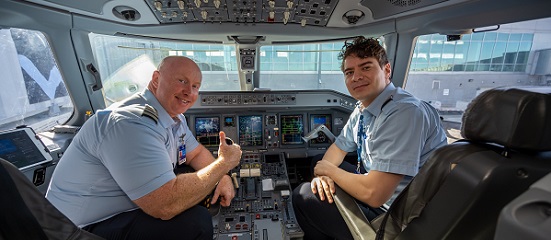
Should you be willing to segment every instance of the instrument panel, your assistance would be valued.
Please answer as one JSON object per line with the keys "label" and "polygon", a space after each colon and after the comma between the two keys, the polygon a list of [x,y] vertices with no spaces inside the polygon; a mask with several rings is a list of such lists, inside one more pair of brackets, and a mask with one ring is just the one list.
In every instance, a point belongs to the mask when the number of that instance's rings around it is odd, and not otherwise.
{"label": "instrument panel", "polygon": [[238,144],[244,149],[252,150],[271,149],[302,147],[327,147],[331,142],[329,137],[321,131],[316,139],[307,140],[303,139],[309,129],[314,129],[323,124],[331,133],[335,128],[334,135],[338,135],[337,131],[341,130],[345,123],[345,116],[328,110],[328,113],[318,113],[314,114],[300,113],[267,113],[255,112],[232,115],[206,115],[190,116],[191,120],[187,123],[193,126],[192,131],[194,131],[195,137],[201,144],[208,148],[218,148],[219,142],[218,132],[223,131]]}
{"label": "instrument panel", "polygon": [[194,133],[197,140],[209,149],[217,150],[219,144],[218,133],[223,130],[227,136],[235,140],[243,149],[255,152],[262,151],[278,152],[283,149],[299,148],[303,150],[315,150],[328,147],[332,142],[326,132],[320,132],[316,138],[312,139],[302,138],[321,125],[325,126],[333,136],[337,136],[344,126],[355,105],[355,100],[348,96],[332,91],[306,91],[298,92],[290,91],[278,92],[234,92],[213,92],[201,93],[199,99],[191,109],[185,114],[191,129]]}
{"label": "instrument panel", "polygon": [[219,144],[218,132],[223,131],[241,147],[243,152],[240,164],[230,172],[237,190],[236,195],[229,207],[210,206],[209,210],[213,216],[214,238],[231,240],[240,239],[301,239],[304,234],[297,222],[292,205],[292,185],[302,182],[297,165],[303,166],[303,171],[309,171],[311,157],[324,153],[344,127],[355,105],[355,100],[348,96],[332,91],[279,91],[273,92],[201,92],[198,101],[185,114],[190,128],[197,140],[216,155]]}
{"label": "instrument panel", "polygon": [[292,192],[283,155],[247,153],[242,156],[241,164],[230,172],[237,187],[236,195],[229,207],[211,206],[210,210],[213,215],[214,239],[226,239],[230,240],[241,239],[298,239],[304,235],[297,222],[292,205],[291,198]]}

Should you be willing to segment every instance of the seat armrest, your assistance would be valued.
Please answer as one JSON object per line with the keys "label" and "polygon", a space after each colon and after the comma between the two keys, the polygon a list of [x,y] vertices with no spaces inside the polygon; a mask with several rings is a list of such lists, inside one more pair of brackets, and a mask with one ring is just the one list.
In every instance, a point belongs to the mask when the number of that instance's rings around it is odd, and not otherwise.
{"label": "seat armrest", "polygon": [[375,239],[376,233],[371,225],[365,216],[363,212],[355,200],[347,193],[335,184],[335,192],[333,195],[334,202],[347,225],[354,239],[354,240],[358,240]]}

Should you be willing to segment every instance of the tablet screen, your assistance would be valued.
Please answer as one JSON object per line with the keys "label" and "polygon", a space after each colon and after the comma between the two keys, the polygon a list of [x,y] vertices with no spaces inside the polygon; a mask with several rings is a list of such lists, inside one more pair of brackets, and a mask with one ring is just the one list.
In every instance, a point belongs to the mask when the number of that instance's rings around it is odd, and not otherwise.
{"label": "tablet screen", "polygon": [[29,128],[21,128],[2,132],[0,132],[0,157],[10,162],[21,170],[52,160],[52,158],[49,153],[45,150],[43,144],[35,137],[35,133]]}

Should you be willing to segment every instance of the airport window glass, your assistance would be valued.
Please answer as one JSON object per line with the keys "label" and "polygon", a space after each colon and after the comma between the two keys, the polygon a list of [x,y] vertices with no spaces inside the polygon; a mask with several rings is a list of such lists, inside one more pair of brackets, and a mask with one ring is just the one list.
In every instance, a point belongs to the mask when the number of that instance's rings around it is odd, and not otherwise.
{"label": "airport window glass", "polygon": [[484,64],[490,63],[492,56],[493,49],[495,45],[495,44],[490,42],[486,42],[482,44],[482,47],[480,55],[480,61],[483,65]]}
{"label": "airport window glass", "polygon": [[534,35],[532,34],[523,34],[522,39],[522,41],[525,41],[532,42],[533,40]]}
{"label": "airport window glass", "polygon": [[484,37],[484,33],[473,33],[472,36],[471,41],[482,41]]}
{"label": "airport window glass", "polygon": [[530,42],[524,41],[526,42],[520,42],[519,45],[519,53],[523,52],[524,53],[529,52],[531,47],[531,40]]}
{"label": "airport window glass", "polygon": [[47,38],[43,33],[32,30],[13,28],[2,28],[0,32],[0,71],[4,78],[0,92],[0,131],[11,129],[23,125],[29,126],[37,132],[49,130],[55,125],[64,124],[73,113],[73,106],[62,76],[58,67]]}
{"label": "airport window glass", "polygon": [[499,33],[498,36],[498,41],[508,41],[509,35],[508,33]]}
{"label": "airport window glass", "polygon": [[477,71],[489,71],[490,69],[490,65],[488,64],[478,64],[476,69],[474,70]]}
{"label": "airport window glass", "polygon": [[517,64],[516,66],[515,64],[515,70],[513,71],[518,72],[524,72],[526,68],[526,65],[521,65]]}
{"label": "airport window glass", "polygon": [[[451,48],[451,44],[445,42],[444,47],[440,50],[438,42],[433,39],[442,37],[437,34],[418,36],[412,56],[410,71],[408,75],[405,88],[414,95],[432,104],[440,113],[443,118],[450,142],[460,139],[460,130],[462,115],[469,102],[475,97],[485,90],[497,87],[515,86],[545,88],[551,88],[551,68],[548,64],[551,60],[551,49],[548,44],[551,40],[551,18],[501,25],[499,29],[494,32],[478,33],[463,35],[461,40],[455,41],[455,49]],[[454,63],[450,67],[449,54],[453,54]],[[438,62],[440,56],[440,66],[436,67],[433,63]],[[432,83],[440,82],[436,85]]]}
{"label": "airport window glass", "polygon": [[516,61],[516,59],[518,52],[519,43],[517,42],[509,42],[507,46],[506,51],[504,62],[506,64],[514,64]]}
{"label": "airport window glass", "polygon": [[193,43],[151,40],[109,36],[91,33],[89,37],[93,47],[95,57],[103,82],[106,105],[119,101],[135,93],[143,90],[151,79],[152,73],[163,58],[167,56],[185,56],[195,60],[202,71],[203,76],[201,90],[216,91],[240,90],[235,51],[235,47],[231,45]]}
{"label": "airport window glass", "polygon": [[487,32],[486,34],[485,32],[484,41],[495,41],[497,38],[497,33],[493,32]]}
{"label": "airport window glass", "polygon": [[529,52],[532,46],[533,33],[518,33],[512,34],[506,33],[489,32],[485,33],[478,33],[463,35],[461,40],[450,42],[445,41],[445,36],[439,34],[425,35],[417,38],[410,68],[413,71],[502,71],[515,72],[525,66],[527,59],[524,53]]}
{"label": "airport window glass", "polygon": [[456,41],[455,53],[454,54],[454,62],[456,65],[460,65],[465,63],[466,59],[465,58],[464,49],[468,49],[468,43],[467,45],[465,41],[457,40],[459,41]]}
{"label": "airport window glass", "polygon": [[529,52],[527,51],[519,51],[517,58],[516,64],[517,66],[521,66],[526,64],[528,60]]}
{"label": "airport window glass", "polygon": [[503,63],[506,47],[506,43],[502,42],[497,42],[495,45],[494,50],[492,56],[492,63],[496,64],[500,64]]}
{"label": "airport window glass", "polygon": [[480,42],[471,42],[467,53],[467,63],[470,64],[474,64],[480,58],[481,44]]}
{"label": "airport window glass", "polygon": [[522,39],[522,35],[524,34],[520,34],[516,33],[518,34],[510,34],[509,40],[507,41],[513,42],[520,41]]}

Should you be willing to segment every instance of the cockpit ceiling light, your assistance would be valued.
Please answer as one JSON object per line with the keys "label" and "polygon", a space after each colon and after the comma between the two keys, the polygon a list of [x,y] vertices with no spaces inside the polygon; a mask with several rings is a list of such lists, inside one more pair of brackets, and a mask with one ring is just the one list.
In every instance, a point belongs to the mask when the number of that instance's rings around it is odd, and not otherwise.
{"label": "cockpit ceiling light", "polygon": [[135,21],[139,19],[140,19],[141,16],[139,12],[135,9],[131,7],[125,6],[117,6],[113,8],[112,12],[117,18],[128,21]]}
{"label": "cockpit ceiling light", "polygon": [[366,16],[365,15],[361,10],[353,9],[355,10],[351,10],[345,13],[342,18],[345,23],[352,25],[356,24],[359,21]]}

